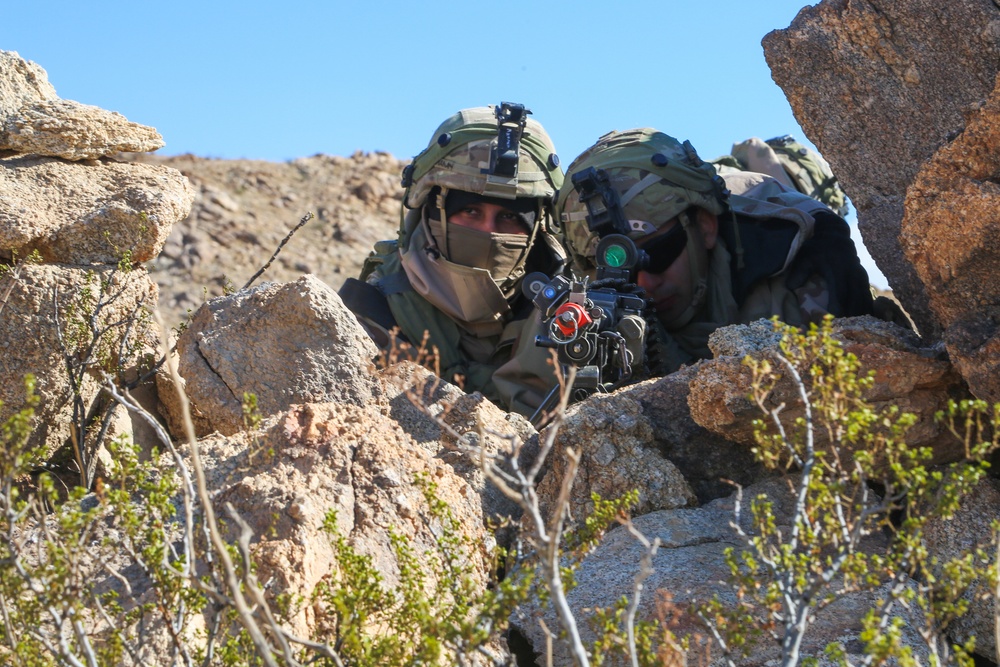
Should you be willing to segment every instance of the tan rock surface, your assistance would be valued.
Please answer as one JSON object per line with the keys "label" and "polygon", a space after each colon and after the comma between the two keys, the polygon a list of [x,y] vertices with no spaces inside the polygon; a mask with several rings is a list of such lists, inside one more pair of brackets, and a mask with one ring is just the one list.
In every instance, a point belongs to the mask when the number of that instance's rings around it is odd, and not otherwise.
{"label": "tan rock surface", "polygon": [[417,554],[435,549],[432,531],[440,529],[433,521],[425,524],[426,506],[414,476],[421,475],[437,485],[439,495],[479,549],[465,554],[464,572],[485,582],[492,542],[485,530],[479,496],[450,466],[415,444],[403,430],[386,419],[381,408],[326,403],[299,405],[270,419],[258,438],[213,436],[200,442],[213,489],[219,489],[218,507],[230,502],[255,533],[253,551],[261,581],[271,581],[270,592],[304,596],[307,601],[294,629],[307,633],[325,619],[321,609],[310,607],[307,598],[320,580],[332,572],[333,550],[322,525],[329,511],[337,511],[337,526],[357,551],[372,556],[388,587],[394,587],[399,575],[390,542],[390,529],[410,538]]}
{"label": "tan rock surface", "polygon": [[[198,417],[199,436],[217,430],[228,435],[243,429],[243,396],[254,393],[261,414],[267,416],[287,409],[291,404],[335,401],[364,406],[381,396],[382,390],[374,376],[372,361],[378,351],[333,290],[310,274],[294,282],[281,284],[269,283],[210,301],[197,311],[191,325],[177,341],[178,371],[186,382],[186,392]],[[182,434],[178,406],[174,403],[167,378],[161,373],[159,382],[165,410],[174,433]]]}
{"label": "tan rock surface", "polygon": [[966,128],[955,140],[943,147],[923,165],[908,192],[900,236],[907,257],[926,286],[932,308],[945,329],[944,340],[952,360],[976,396],[994,402],[1000,401],[1000,288],[996,268],[1000,262],[1000,183],[1000,91],[999,85],[982,107],[970,115]]}
{"label": "tan rock surface", "polygon": [[701,426],[693,419],[689,405],[690,384],[700,366],[695,365],[666,376],[621,389],[618,393],[633,400],[642,407],[642,413],[652,427],[652,444],[658,449],[661,455],[678,467],[701,503],[729,495],[732,491],[730,481],[748,486],[771,474],[755,461],[748,447],[730,440]]}
{"label": "tan rock surface", "polygon": [[156,129],[128,121],[119,113],[69,100],[59,99],[43,68],[11,51],[0,51],[0,151],[11,151],[16,154],[59,157],[68,160],[86,160],[109,156],[124,151],[146,152],[156,150],[165,144]]}
{"label": "tan rock surface", "polygon": [[184,218],[190,209],[193,192],[187,180],[176,170],[144,164],[128,164],[109,161],[70,163],[54,158],[21,158],[0,159],[0,188],[5,194],[0,200],[0,256],[23,258],[33,250],[38,250],[45,261],[76,264],[101,263],[115,265],[129,250],[133,262],[145,262],[158,255],[174,223]]}
{"label": "tan rock surface", "polygon": [[897,296],[925,335],[939,337],[942,327],[929,307],[927,290],[903,255],[899,239],[905,193],[924,162],[966,124],[965,114],[989,95],[1000,66],[1000,12],[992,0],[959,0],[943,3],[932,0],[827,0],[801,10],[788,28],[770,33],[762,41],[773,79],[784,91],[803,130],[828,161],[858,210],[859,227],[866,245]]}
{"label": "tan rock surface", "polygon": [[[961,508],[949,521],[937,520],[930,523],[927,530],[927,541],[930,553],[942,560],[956,557],[979,548],[985,548],[987,553],[991,554],[996,568],[996,554],[992,525],[1000,511],[1000,480],[991,477],[983,480],[976,489],[963,500]],[[985,582],[981,582],[965,595],[970,602],[968,614],[954,623],[948,635],[958,642],[965,642],[969,636],[976,636],[976,654],[990,660],[996,655],[997,637],[995,630],[995,608],[997,601]]]}
{"label": "tan rock surface", "polygon": [[[730,571],[724,557],[727,548],[739,549],[741,545],[732,529],[734,497],[714,501],[702,507],[656,511],[633,519],[634,526],[650,541],[658,537],[662,544],[652,562],[654,573],[645,581],[636,619],[648,621],[658,618],[658,603],[666,593],[672,603],[672,630],[679,637],[695,635],[687,659],[688,664],[723,664],[715,650],[708,654],[698,643],[697,637],[705,638],[704,627],[687,613],[690,604],[696,601],[704,602],[718,594],[723,602],[735,603],[735,593],[724,585]],[[595,629],[587,620],[593,618],[595,609],[608,609],[624,596],[632,598],[643,549],[639,542],[624,528],[615,526],[573,574],[577,585],[566,595],[585,644],[595,640]],[[887,591],[881,589],[873,592],[852,593],[817,614],[802,646],[803,654],[820,657],[826,645],[834,641],[844,642],[850,655],[857,655],[859,645],[857,641],[858,621]],[[536,664],[570,665],[574,663],[564,641],[554,640],[552,662],[547,664],[544,652],[546,641],[539,619],[551,630],[561,627],[550,604],[545,607],[533,602],[520,608],[512,620],[518,631],[528,638],[536,652]],[[750,499],[765,493],[772,503],[777,525],[786,531],[794,505],[785,480],[771,479],[745,489],[741,514],[745,529],[749,529]],[[745,667],[771,665],[781,661],[780,642],[764,639],[754,646],[749,656],[736,658],[736,664]],[[911,623],[904,630],[902,640],[919,656],[926,656],[926,650]]]}
{"label": "tan rock surface", "polygon": [[[36,375],[41,402],[36,412],[36,426],[33,443],[46,443],[48,452],[53,452],[68,441],[73,412],[72,391],[59,330],[72,356],[87,342],[86,337],[74,337],[74,323],[89,316],[102,293],[100,283],[107,280],[109,286],[103,293],[107,304],[101,309],[97,322],[102,327],[112,325],[101,347],[111,366],[118,361],[119,341],[136,355],[155,338],[148,317],[136,319],[136,326],[127,331],[122,323],[156,301],[156,287],[144,270],[139,268],[127,273],[115,272],[110,268],[45,264],[22,266],[19,271],[0,274],[0,402],[0,422],[22,406],[24,395],[22,377],[29,373]],[[89,411],[102,399],[98,388],[100,368],[93,367],[83,375],[80,389],[83,407]]]}
{"label": "tan rock surface", "polygon": [[44,69],[36,63],[21,58],[17,52],[0,50],[0,128],[8,117],[15,114],[23,108],[35,103],[57,99],[56,91],[50,82]]}
{"label": "tan rock surface", "polygon": [[574,521],[581,521],[593,511],[592,493],[596,493],[606,500],[616,499],[633,490],[639,490],[639,501],[633,512],[639,515],[663,509],[673,509],[697,505],[695,494],[675,465],[661,454],[654,437],[654,430],[650,419],[635,399],[620,392],[610,395],[595,395],[570,409],[554,443],[548,462],[549,468],[538,485],[537,492],[544,516],[549,516],[559,496],[568,461],[566,449],[572,448],[580,457],[580,466],[571,492],[569,509]]}
{"label": "tan rock surface", "polygon": [[[523,470],[534,461],[537,453],[537,433],[532,425],[521,415],[506,412],[477,393],[467,394],[457,387],[438,378],[425,368],[410,362],[402,362],[381,370],[380,377],[384,382],[389,411],[387,417],[402,428],[416,443],[450,466],[469,483],[479,496],[484,515],[492,520],[521,516],[521,509],[485,477],[480,460],[470,453],[470,448],[481,448],[486,457],[506,458],[517,450],[519,463]],[[512,530],[503,530],[496,537],[505,548],[514,537]]]}
{"label": "tan rock surface", "polygon": [[[867,317],[835,319],[834,332],[848,351],[858,356],[862,372],[876,371],[875,384],[866,397],[875,409],[896,404],[901,410],[918,414],[919,422],[908,432],[909,445],[933,447],[937,462],[954,461],[963,453],[959,442],[934,421],[934,414],[945,407],[949,398],[962,398],[961,381],[954,369],[936,348],[925,348],[913,333],[896,325]],[[748,448],[754,444],[752,420],[762,417],[759,408],[748,399],[751,386],[750,370],[741,362],[747,354],[771,356],[777,352],[777,341],[770,322],[762,320],[756,323],[726,327],[714,333],[709,341],[716,358],[700,364],[691,384],[688,401],[693,419],[703,427],[731,441],[742,443]],[[785,378],[776,385],[768,402],[775,406],[784,403],[783,422],[787,424],[804,413],[791,379]]]}
{"label": "tan rock surface", "polygon": [[144,152],[163,148],[164,142],[160,134],[153,128],[128,121],[122,114],[68,100],[59,99],[40,102],[24,107],[18,113],[9,115],[0,127],[0,150],[9,150],[22,154],[59,157],[71,161],[96,159],[125,151]]}

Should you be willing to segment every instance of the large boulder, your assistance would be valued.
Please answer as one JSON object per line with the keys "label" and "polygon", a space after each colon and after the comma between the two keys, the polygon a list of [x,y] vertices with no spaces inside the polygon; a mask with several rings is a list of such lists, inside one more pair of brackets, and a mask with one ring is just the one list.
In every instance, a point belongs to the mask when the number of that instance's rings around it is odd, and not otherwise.
{"label": "large boulder", "polygon": [[[943,325],[931,310],[928,289],[903,255],[900,237],[906,191],[927,159],[965,127],[968,113],[990,95],[1000,64],[1000,10],[992,0],[959,0],[943,3],[932,0],[827,0],[801,10],[787,29],[774,31],[763,39],[765,55],[775,81],[784,91],[801,126],[829,162],[858,210],[859,227],[868,249],[923,335],[938,337]],[[922,237],[921,242],[930,253],[939,243],[935,237]]]}
{"label": "large boulder", "polygon": [[[652,621],[665,614],[676,637],[694,636],[687,659],[693,661],[717,655],[715,647],[706,648],[706,631],[687,611],[693,601],[705,602],[717,595],[723,602],[736,603],[734,591],[726,584],[730,571],[725,559],[726,549],[743,547],[731,525],[734,520],[734,496],[692,509],[661,510],[632,519],[634,527],[650,541],[658,538],[661,544],[651,564],[654,572],[645,581],[636,620]],[[592,643],[596,636],[594,626],[588,622],[596,609],[608,609],[624,596],[632,598],[644,548],[624,527],[613,528],[574,573],[575,587],[567,593],[568,604],[574,614],[585,645]],[[849,654],[857,655],[859,620],[887,591],[852,592],[817,614],[802,648],[803,654],[820,657],[827,644],[836,640],[846,645]],[[573,665],[573,661],[565,642],[554,640],[551,663],[545,654],[547,639],[539,618],[551,632],[558,632],[559,622],[551,606],[534,601],[520,608],[512,620],[517,631],[523,635],[535,652],[538,664]],[[777,526],[787,528],[795,505],[785,479],[771,479],[745,489],[741,514],[744,530],[749,530],[750,500],[763,493],[772,501]],[[764,640],[755,645],[751,655],[736,662],[747,667],[775,664],[781,655],[779,642]],[[926,655],[912,621],[904,630],[903,643],[913,647],[916,655]]]}
{"label": "large boulder", "polygon": [[[931,447],[934,453],[934,462],[941,463],[961,459],[964,453],[963,445],[934,419],[935,414],[946,407],[949,400],[968,397],[961,379],[938,346],[928,347],[910,330],[868,316],[834,320],[834,337],[842,343],[846,351],[857,356],[862,372],[875,371],[875,383],[864,397],[873,408],[878,409],[894,406],[918,416],[917,424],[907,432],[907,443],[914,447]],[[776,358],[779,339],[769,321],[761,320],[755,323],[725,327],[712,334],[709,344],[716,358],[700,364],[691,382],[688,401],[693,419],[703,427],[733,442],[742,443],[748,450],[755,442],[753,420],[763,418],[761,411],[749,398],[752,383],[750,370],[742,362],[747,355]],[[785,404],[781,420],[787,425],[805,414],[792,378],[786,375],[776,384],[768,401],[771,406]]]}
{"label": "large boulder", "polygon": [[[415,553],[437,553],[436,539],[442,527],[429,517],[419,477],[435,485],[435,497],[444,502],[474,549],[462,551],[462,572],[485,586],[492,568],[496,538],[487,526],[517,518],[520,509],[485,480],[479,457],[471,456],[468,447],[481,447],[485,456],[504,458],[528,445],[535,431],[523,417],[507,414],[476,393],[468,395],[419,366],[406,361],[371,375],[379,390],[364,404],[337,402],[296,404],[265,418],[259,431],[245,430],[228,436],[215,432],[197,442],[217,508],[229,505],[253,530],[252,549],[260,581],[269,581],[269,595],[285,594],[305,602],[294,619],[294,629],[305,637],[330,620],[321,605],[310,604],[310,595],[321,580],[335,573],[335,552],[323,524],[329,512],[336,511],[338,529],[356,551],[372,558],[387,587],[394,587],[400,579],[390,531],[410,539]],[[428,586],[434,585],[436,573],[431,568],[423,572]]]}
{"label": "large boulder", "polygon": [[907,195],[900,237],[906,255],[926,288],[931,307],[944,329],[944,341],[951,358],[976,397],[995,402],[1000,401],[1000,287],[995,268],[1000,262],[1000,187],[996,181],[1000,172],[1000,88],[996,88],[984,105],[970,115],[964,131],[927,161],[916,175]]}
{"label": "large boulder", "polygon": [[[312,275],[306,275],[293,282],[282,284],[268,283],[206,302],[195,314],[190,325],[177,340],[178,369],[193,407],[199,436],[215,430],[231,435],[244,427],[243,403],[245,394],[255,394],[259,412],[265,416],[278,413],[297,403],[342,402],[364,407],[384,392],[374,375],[372,361],[378,350],[334,291]],[[165,414],[175,434],[183,433],[178,406],[169,376],[158,375]]]}
{"label": "large boulder", "polygon": [[[240,536],[239,519],[251,530],[247,541],[255,572],[275,610],[285,599],[283,626],[303,638],[323,633],[333,643],[337,614],[312,596],[326,579],[335,588],[343,585],[336,579],[346,572],[328,528],[331,513],[337,514],[333,525],[354,552],[369,558],[385,589],[398,592],[401,572],[393,542],[406,539],[413,556],[427,566],[420,571],[425,594],[440,595],[440,575],[455,576],[452,566],[484,590],[493,570],[495,541],[487,526],[487,513],[474,479],[455,467],[466,465],[447,450],[418,443],[391,417],[389,401],[378,400],[365,407],[339,403],[298,404],[265,419],[259,428],[225,436],[217,432],[197,441],[198,458],[224,538],[233,545]],[[125,613],[136,611],[139,605],[162,603],[145,568],[135,565],[136,553],[113,549],[124,531],[117,521],[95,527],[93,558],[86,558],[80,570],[97,582],[98,592],[117,591]],[[131,630],[142,641],[138,649],[143,664],[169,664],[174,646],[158,611],[142,617],[141,625]],[[435,500],[444,503],[462,539],[461,546],[438,544],[444,525],[429,509],[424,491],[433,485]],[[167,453],[158,460],[159,474],[176,475],[182,491],[181,465],[193,478],[193,460],[191,444],[179,444],[177,458]],[[185,608],[184,615],[192,614],[184,638],[188,648],[203,647],[212,603],[208,609]],[[440,569],[430,565],[443,549],[451,548],[456,560]],[[182,539],[184,511],[165,530],[177,540]],[[472,418],[478,411],[475,407],[453,409],[457,419]],[[419,373],[402,373],[409,379],[396,377],[390,383],[418,380]],[[374,585],[371,580],[353,580],[356,590]],[[505,650],[497,637],[493,649]],[[204,567],[206,558],[200,557],[195,567]],[[198,544],[197,553],[204,554],[205,544]],[[171,501],[181,507],[183,497]],[[194,497],[195,513],[202,513]]]}
{"label": "large boulder", "polygon": [[115,264],[124,259],[131,263],[147,262],[158,255],[166,240],[172,225],[186,216],[192,204],[194,193],[187,179],[176,170],[150,165],[101,161],[73,163],[54,158],[14,157],[0,160],[0,187],[6,195],[0,200],[0,258],[23,258],[37,250],[44,261],[77,264]]}
{"label": "large boulder", "polygon": [[[338,529],[358,552],[370,556],[389,588],[398,583],[399,575],[389,531],[408,537],[416,553],[436,552],[434,534],[440,527],[427,520],[426,504],[415,478],[420,474],[437,486],[437,494],[478,549],[464,554],[463,570],[485,584],[492,560],[492,536],[487,532],[479,495],[445,461],[414,442],[399,425],[385,419],[379,404],[367,407],[338,403],[297,405],[269,419],[261,434],[213,435],[198,443],[209,469],[209,487],[218,491],[217,507],[229,503],[254,531],[253,550],[260,581],[270,581],[270,591],[308,601],[318,582],[333,571],[334,555],[330,537],[322,527],[329,512],[336,511]],[[296,620],[296,630],[306,636],[323,620],[323,609],[306,604]],[[432,572],[427,572],[429,585],[433,583]]]}

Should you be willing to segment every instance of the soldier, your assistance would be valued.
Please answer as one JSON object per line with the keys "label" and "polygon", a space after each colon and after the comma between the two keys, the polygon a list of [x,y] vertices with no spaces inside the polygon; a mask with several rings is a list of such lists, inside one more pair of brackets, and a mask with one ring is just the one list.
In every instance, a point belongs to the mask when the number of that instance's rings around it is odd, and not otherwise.
{"label": "soldier", "polygon": [[[711,358],[707,338],[717,327],[777,316],[787,323],[800,326],[821,320],[825,315],[850,316],[872,313],[872,297],[867,275],[860,263],[846,222],[821,203],[760,173],[732,171],[723,181],[712,165],[701,160],[689,142],[682,142],[649,128],[608,133],[569,166],[568,178],[591,167],[606,172],[631,228],[630,236],[649,257],[649,265],[638,274],[638,282],[653,302],[657,319],[669,335],[657,336],[661,369],[670,371],[698,359]],[[598,237],[588,227],[586,206],[569,183],[560,193],[558,207],[573,272],[592,274]]]}
{"label": "soldier", "polygon": [[422,346],[437,353],[441,376],[469,391],[479,391],[503,408],[530,415],[557,380],[547,351],[535,346],[532,328],[540,325],[530,301],[522,295],[521,281],[528,272],[539,271],[553,275],[561,270],[566,255],[552,232],[554,197],[564,178],[549,136],[522,105],[503,103],[497,107],[468,108],[450,117],[435,131],[427,148],[404,169],[402,183],[405,190],[399,241],[380,241],[366,263],[360,280],[348,279],[339,294],[382,350]]}

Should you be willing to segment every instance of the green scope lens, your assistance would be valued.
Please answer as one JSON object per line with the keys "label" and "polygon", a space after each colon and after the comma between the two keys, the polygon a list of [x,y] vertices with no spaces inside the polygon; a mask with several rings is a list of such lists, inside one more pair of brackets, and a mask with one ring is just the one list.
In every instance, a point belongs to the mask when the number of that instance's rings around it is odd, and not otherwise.
{"label": "green scope lens", "polygon": [[623,246],[614,244],[608,247],[604,253],[604,261],[605,265],[614,268],[620,268],[626,263],[628,256],[626,249]]}

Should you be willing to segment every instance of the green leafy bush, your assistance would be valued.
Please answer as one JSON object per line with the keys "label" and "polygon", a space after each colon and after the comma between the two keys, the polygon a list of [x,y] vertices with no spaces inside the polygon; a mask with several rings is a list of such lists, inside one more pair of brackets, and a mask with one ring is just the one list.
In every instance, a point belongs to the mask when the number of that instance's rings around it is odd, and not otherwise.
{"label": "green leafy bush", "polygon": [[[990,437],[1000,423],[1000,410],[977,400],[954,404],[941,416],[965,444],[966,459],[942,467],[931,466],[932,450],[906,445],[906,434],[917,418],[892,406],[877,409],[863,398],[875,377],[861,372],[858,360],[835,339],[830,320],[808,332],[776,324],[783,334],[777,359],[745,359],[753,375],[752,398],[767,417],[755,422],[756,457],[770,468],[790,474],[795,507],[787,531],[779,528],[772,499],[762,495],[750,500],[752,530],[743,531],[738,514],[734,524],[746,548],[726,554],[738,605],[726,605],[717,598],[697,609],[729,662],[769,638],[781,646],[783,666],[803,663],[801,648],[818,612],[851,592],[880,590],[881,598],[863,620],[864,664],[880,664],[891,659],[911,665],[916,658],[900,636],[903,622],[897,615],[902,605],[919,611],[925,622],[920,629],[932,664],[970,664],[972,644],[953,646],[946,637],[949,624],[969,609],[965,593],[975,579],[993,577],[990,560],[981,548],[942,562],[928,551],[925,533],[928,522],[949,520],[986,473],[988,455],[996,448]],[[790,421],[781,418],[786,405],[774,405],[771,392],[779,381],[791,382],[805,414]],[[828,655],[845,664],[849,661],[843,646],[830,645]],[[885,548],[879,548],[875,535],[884,538]]]}

